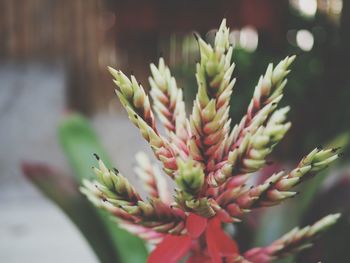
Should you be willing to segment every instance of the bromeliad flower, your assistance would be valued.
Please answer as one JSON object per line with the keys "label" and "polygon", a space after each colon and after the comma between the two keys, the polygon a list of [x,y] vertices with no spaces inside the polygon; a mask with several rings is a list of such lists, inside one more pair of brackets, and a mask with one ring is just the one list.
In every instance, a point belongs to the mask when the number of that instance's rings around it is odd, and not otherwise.
{"label": "bromeliad flower", "polygon": [[[152,106],[149,97],[133,75],[130,79],[120,71],[109,68],[115,83],[119,88],[116,92],[130,119],[138,128],[151,147],[157,160],[162,164],[162,171],[176,182],[174,198],[170,197],[164,176],[159,168],[149,160],[145,154],[137,154],[138,166],[135,170],[149,194],[149,199],[144,200],[124,176],[116,169],[108,169],[97,155],[98,168],[93,168],[97,177],[96,181],[85,181],[81,191],[96,205],[108,211],[119,220],[121,226],[147,240],[157,245],[148,258],[149,263],[168,262],[173,263],[185,258],[187,263],[220,262],[243,262],[265,263],[308,247],[318,234],[336,222],[340,214],[329,215],[313,225],[300,229],[295,229],[270,245],[262,248],[254,248],[244,253],[240,253],[236,242],[222,230],[224,225],[241,221],[244,215],[257,208],[276,205],[297,194],[292,188],[312,177],[339,157],[336,149],[315,149],[303,158],[295,169],[289,172],[282,171],[271,175],[264,183],[247,187],[247,181],[253,172],[257,172],[266,165],[266,158],[275,146],[284,136],[292,124],[285,120],[289,107],[278,108],[278,104],[282,98],[289,68],[295,57],[287,57],[274,67],[271,63],[264,75],[260,77],[247,111],[240,123],[231,128],[231,120],[229,116],[229,102],[235,81],[233,77],[234,65],[231,61],[233,49],[228,40],[229,31],[224,19],[215,37],[214,46],[208,44],[198,36],[197,39],[200,51],[200,61],[197,65],[196,75],[198,86],[198,91],[190,118],[186,117],[183,95],[169,69],[161,57],[158,66],[151,64],[152,75],[149,79],[151,88]],[[164,135],[158,131],[153,111],[166,130]]]}

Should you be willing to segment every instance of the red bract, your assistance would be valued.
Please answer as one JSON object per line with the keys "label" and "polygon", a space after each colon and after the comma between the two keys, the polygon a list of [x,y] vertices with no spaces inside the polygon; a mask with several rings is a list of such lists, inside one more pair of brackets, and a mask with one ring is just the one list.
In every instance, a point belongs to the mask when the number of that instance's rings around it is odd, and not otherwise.
{"label": "red bract", "polygon": [[191,213],[188,217],[186,223],[187,234],[183,236],[177,236],[167,235],[159,245],[151,253],[147,262],[152,263],[164,262],[175,263],[186,255],[191,254],[186,262],[195,263],[207,262],[220,263],[223,257],[234,257],[239,254],[237,245],[232,239],[225,234],[222,228],[220,219],[216,217],[209,219]]}

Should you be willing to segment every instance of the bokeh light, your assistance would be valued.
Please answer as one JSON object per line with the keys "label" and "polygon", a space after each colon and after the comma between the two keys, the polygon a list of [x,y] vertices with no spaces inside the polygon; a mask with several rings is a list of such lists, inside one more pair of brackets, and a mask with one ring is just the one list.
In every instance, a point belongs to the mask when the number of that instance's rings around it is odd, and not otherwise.
{"label": "bokeh light", "polygon": [[307,30],[303,29],[301,30],[299,30],[296,35],[296,42],[300,49],[304,50],[305,51],[309,51],[313,48],[314,42],[314,38],[311,32]]}

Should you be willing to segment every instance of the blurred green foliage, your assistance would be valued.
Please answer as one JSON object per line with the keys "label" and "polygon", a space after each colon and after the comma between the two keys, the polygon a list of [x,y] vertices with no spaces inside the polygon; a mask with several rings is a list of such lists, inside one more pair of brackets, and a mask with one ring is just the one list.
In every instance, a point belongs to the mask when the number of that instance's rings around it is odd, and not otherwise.
{"label": "blurred green foliage", "polygon": [[59,126],[58,134],[61,145],[74,173],[73,177],[66,176],[55,171],[51,168],[47,166],[39,166],[35,164],[27,164],[23,166],[23,171],[35,186],[54,203],[67,215],[83,234],[101,262],[106,263],[116,262],[125,263],[146,262],[148,253],[145,244],[141,239],[118,227],[117,224],[110,215],[90,204],[85,197],[79,191],[79,186],[83,179],[92,179],[93,175],[91,167],[96,165],[96,160],[93,156],[93,153],[97,153],[104,160],[107,165],[111,163],[95,132],[89,123],[87,119],[77,114],[72,114],[63,119]]}
{"label": "blurred green foliage", "polygon": [[[62,146],[66,156],[69,161],[74,172],[75,177],[78,181],[80,183],[82,179],[93,178],[91,167],[97,163],[93,156],[93,152],[97,154],[103,159],[106,164],[110,166],[111,162],[97,137],[97,136],[87,120],[83,117],[77,114],[70,116],[62,121],[59,127],[59,140]],[[137,237],[122,229],[118,228],[116,223],[112,220],[108,214],[98,209],[98,212],[117,250],[121,262],[145,262],[147,257],[147,251],[144,242]]]}

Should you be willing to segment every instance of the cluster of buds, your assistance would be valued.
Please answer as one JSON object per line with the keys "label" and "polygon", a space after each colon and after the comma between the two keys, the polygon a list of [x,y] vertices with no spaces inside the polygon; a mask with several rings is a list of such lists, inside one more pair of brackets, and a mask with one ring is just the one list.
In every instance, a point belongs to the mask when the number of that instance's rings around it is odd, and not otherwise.
{"label": "cluster of buds", "polygon": [[[271,175],[266,181],[256,185],[248,186],[247,180],[267,164],[266,158],[292,125],[285,120],[290,107],[278,108],[278,104],[282,98],[290,66],[295,57],[287,57],[275,66],[268,65],[266,72],[259,80],[246,113],[240,122],[231,128],[231,120],[229,116],[230,100],[235,81],[233,77],[234,65],[232,58],[233,49],[229,42],[229,30],[224,19],[217,33],[213,46],[196,36],[199,45],[200,57],[196,73],[198,91],[191,115],[187,118],[181,89],[177,87],[176,81],[161,57],[158,66],[151,64],[150,91],[153,104],[144,89],[133,75],[129,78],[120,71],[108,68],[118,88],[116,92],[130,119],[139,129],[142,135],[150,145],[155,157],[161,165],[161,169],[142,152],[137,155],[137,165],[135,172],[143,183],[150,197],[145,201],[123,175],[116,169],[108,169],[97,155],[98,165],[94,170],[97,177],[96,181],[85,181],[81,191],[97,206],[106,210],[118,219],[121,226],[156,245],[149,257],[148,262],[152,263],[165,262],[175,263],[184,258],[190,263],[198,262],[243,262],[266,263],[308,247],[317,234],[336,222],[338,214],[328,216],[311,226],[300,229],[295,229],[267,247],[255,248],[240,254],[237,243],[223,231],[223,224],[239,222],[243,219],[244,215],[257,208],[276,205],[296,195],[294,187],[312,177],[338,158],[337,149],[324,149],[316,148],[303,158],[294,170],[288,172],[282,171]],[[173,199],[169,193],[162,170],[175,181],[176,187]],[[164,127],[165,135],[159,132],[156,125],[155,114]]]}

